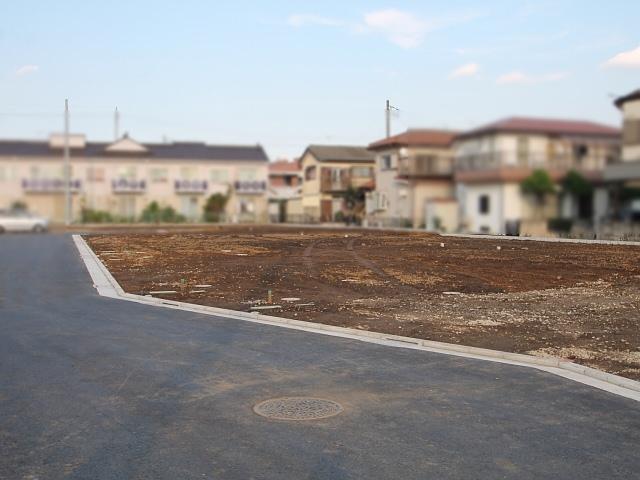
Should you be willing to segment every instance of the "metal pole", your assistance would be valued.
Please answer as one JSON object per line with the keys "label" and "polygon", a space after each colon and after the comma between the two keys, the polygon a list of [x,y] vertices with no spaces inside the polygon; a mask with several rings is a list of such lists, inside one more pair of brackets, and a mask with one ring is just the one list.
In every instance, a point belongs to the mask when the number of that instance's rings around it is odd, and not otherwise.
{"label": "metal pole", "polygon": [[119,111],[117,107],[115,108],[114,119],[114,139],[116,142],[119,138]]}
{"label": "metal pole", "polygon": [[386,100],[385,116],[386,130],[386,138],[390,137],[391,133],[391,109],[389,100]]}
{"label": "metal pole", "polygon": [[68,227],[71,222],[71,195],[70,186],[71,181],[70,162],[69,139],[69,112],[68,99],[65,99],[64,128],[64,173],[65,195],[65,223]]}

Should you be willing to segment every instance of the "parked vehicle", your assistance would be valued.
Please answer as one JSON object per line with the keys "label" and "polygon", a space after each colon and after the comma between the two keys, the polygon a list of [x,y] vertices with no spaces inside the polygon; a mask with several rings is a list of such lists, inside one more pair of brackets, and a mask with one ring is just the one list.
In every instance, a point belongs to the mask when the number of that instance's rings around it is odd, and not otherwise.
{"label": "parked vehicle", "polygon": [[4,211],[0,210],[0,233],[9,232],[31,232],[42,233],[48,230],[49,225],[49,221],[45,218],[34,215],[26,211]]}

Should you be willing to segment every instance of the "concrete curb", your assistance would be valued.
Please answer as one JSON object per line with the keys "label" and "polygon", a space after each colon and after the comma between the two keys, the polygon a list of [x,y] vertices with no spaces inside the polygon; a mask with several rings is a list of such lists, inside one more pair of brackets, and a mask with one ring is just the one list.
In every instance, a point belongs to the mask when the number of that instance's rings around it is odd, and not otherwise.
{"label": "concrete curb", "polygon": [[553,357],[541,357],[433,341],[314,323],[261,314],[256,312],[244,312],[126,293],[86,242],[80,235],[72,235],[74,242],[99,294],[106,297],[130,301],[143,304],[227,318],[333,336],[393,347],[413,349],[538,369],[556,375],[640,402],[640,382],[622,377]]}

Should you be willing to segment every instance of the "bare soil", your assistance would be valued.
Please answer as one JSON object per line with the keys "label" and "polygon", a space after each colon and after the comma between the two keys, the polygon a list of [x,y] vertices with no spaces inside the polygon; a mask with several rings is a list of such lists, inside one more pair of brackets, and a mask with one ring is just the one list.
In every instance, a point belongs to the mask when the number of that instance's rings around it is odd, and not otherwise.
{"label": "bare soil", "polygon": [[630,378],[640,379],[640,247],[611,245],[444,237],[425,233],[358,230],[333,230],[266,227],[221,227],[198,231],[122,232],[87,235],[88,242],[127,292],[141,294],[174,289],[175,293],[152,295],[194,303],[247,311],[254,307],[274,305],[280,306],[263,313],[308,321],[534,355],[553,355]]}

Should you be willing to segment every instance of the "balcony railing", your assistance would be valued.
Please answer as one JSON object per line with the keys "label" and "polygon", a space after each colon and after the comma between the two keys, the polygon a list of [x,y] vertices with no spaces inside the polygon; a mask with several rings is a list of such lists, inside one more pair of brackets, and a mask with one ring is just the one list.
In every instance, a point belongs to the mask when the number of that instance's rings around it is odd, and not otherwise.
{"label": "balcony railing", "polygon": [[266,192],[267,186],[267,181],[237,181],[233,183],[236,193],[243,194],[262,194]]}
{"label": "balcony railing", "polygon": [[[25,192],[36,193],[59,193],[65,191],[65,181],[62,179],[55,178],[51,179],[22,179],[22,187]],[[80,191],[82,184],[81,180],[76,179],[74,180],[70,180],[69,185],[70,192],[76,192]]]}
{"label": "balcony railing", "polygon": [[144,193],[146,190],[146,180],[136,180],[120,178],[112,180],[112,189],[114,193]]}
{"label": "balcony railing", "polygon": [[401,158],[398,164],[398,176],[403,177],[444,177],[453,175],[453,158],[434,156],[413,156],[411,157]]}
{"label": "balcony railing", "polygon": [[[362,167],[354,167],[350,168],[321,168],[320,188],[322,192],[342,192],[346,191],[351,187],[356,189],[366,187],[371,184],[374,178],[373,168]],[[365,168],[367,173],[363,173]]]}
{"label": "balcony railing", "polygon": [[573,168],[592,170],[598,170],[603,169],[606,163],[606,158],[590,155],[582,157],[578,157],[574,155],[554,155],[552,156],[540,153],[519,154],[516,152],[495,152],[487,153],[455,156],[455,170],[466,171],[491,170],[509,168],[541,168],[553,170],[567,170]]}
{"label": "balcony railing", "polygon": [[205,193],[208,189],[208,182],[205,180],[175,180],[174,183],[175,192],[185,194],[201,194]]}

